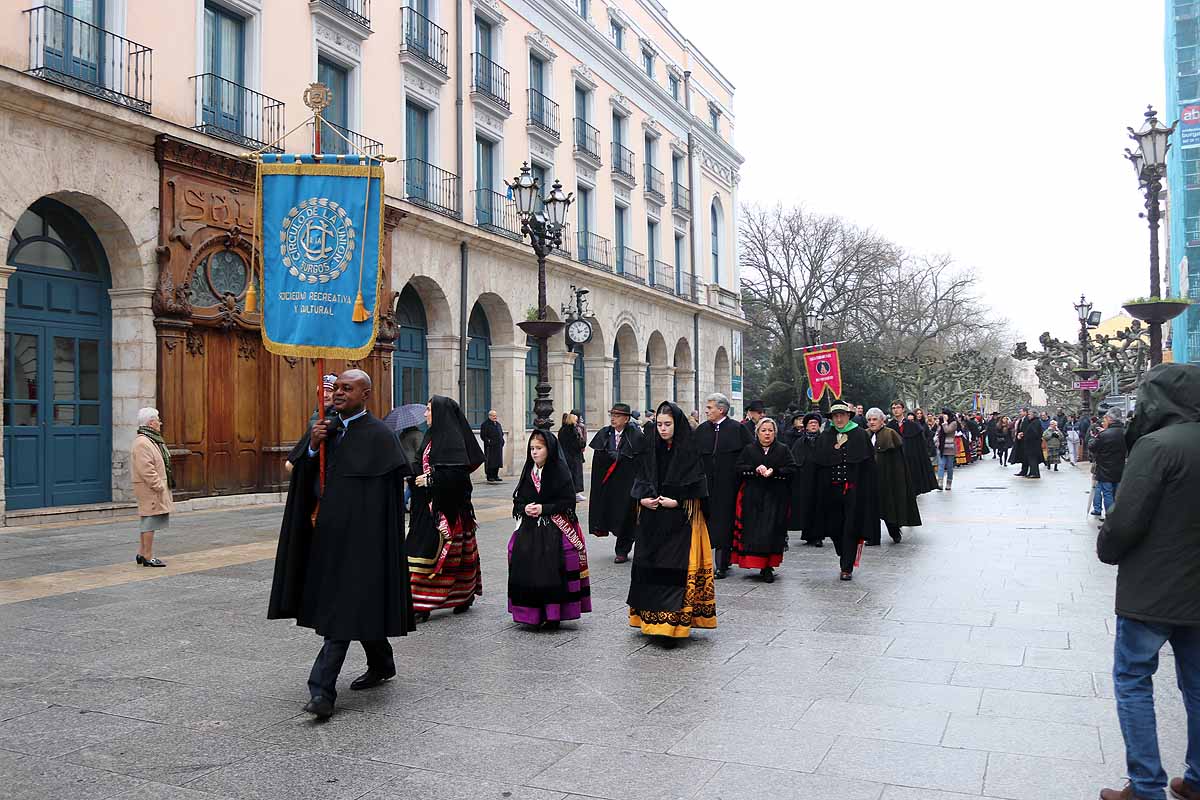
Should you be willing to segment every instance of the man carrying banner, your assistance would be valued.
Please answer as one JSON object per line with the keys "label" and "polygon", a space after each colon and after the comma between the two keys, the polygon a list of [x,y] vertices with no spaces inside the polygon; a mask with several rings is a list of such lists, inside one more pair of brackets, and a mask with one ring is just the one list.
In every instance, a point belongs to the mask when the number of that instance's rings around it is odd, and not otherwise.
{"label": "man carrying banner", "polygon": [[[295,459],[278,547],[268,613],[268,619],[292,618],[324,637],[324,644],[312,668],[308,684],[311,698],[304,710],[323,720],[334,713],[337,680],[351,640],[360,641],[367,655],[367,670],[350,685],[353,690],[367,689],[393,677],[397,673],[388,637],[404,635],[415,628],[404,548],[403,478],[411,470],[391,429],[365,409],[372,387],[370,376],[355,368],[339,375],[333,393],[333,416],[317,421],[293,452]],[[324,491],[320,489],[319,450],[323,442],[326,448]]]}

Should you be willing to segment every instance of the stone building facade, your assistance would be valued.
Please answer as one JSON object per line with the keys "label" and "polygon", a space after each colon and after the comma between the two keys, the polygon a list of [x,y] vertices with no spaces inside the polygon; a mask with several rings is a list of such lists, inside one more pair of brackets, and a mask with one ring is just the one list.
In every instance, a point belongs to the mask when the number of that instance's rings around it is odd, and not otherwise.
{"label": "stone building facade", "polygon": [[353,149],[398,156],[386,169],[385,259],[388,306],[381,308],[380,343],[363,365],[376,378],[376,412],[437,393],[458,397],[475,423],[494,407],[510,432],[507,466],[518,465],[531,412],[536,354],[517,325],[536,303],[536,265],[503,184],[527,161],[544,184],[559,180],[575,198],[562,251],[548,259],[550,307],[570,314],[575,288],[586,288],[592,340],[577,348],[552,339],[548,354],[556,411],[577,407],[594,429],[615,400],[640,408],[671,398],[690,410],[710,391],[736,388],[741,329],[736,244],[739,155],[733,144],[733,86],[674,26],[657,0],[402,0],[188,0],[169,6],[147,0],[65,1],[60,8],[0,10],[0,250],[0,326],[5,334],[1,516],[17,522],[36,509],[109,505],[130,500],[127,458],[138,407],[159,406],[179,469],[179,498],[275,492],[283,486],[282,460],[307,423],[317,374],[311,360],[275,358],[260,347],[257,315],[244,312],[255,191],[246,151],[270,145],[295,153],[313,149],[302,93],[316,79],[335,89],[321,139],[326,153]]}

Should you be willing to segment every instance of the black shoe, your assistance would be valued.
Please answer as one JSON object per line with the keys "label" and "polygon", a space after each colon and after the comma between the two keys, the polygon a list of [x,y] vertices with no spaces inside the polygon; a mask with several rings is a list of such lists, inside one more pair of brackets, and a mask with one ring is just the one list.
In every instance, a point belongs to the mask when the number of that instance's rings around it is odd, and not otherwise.
{"label": "black shoe", "polygon": [[333,702],[323,697],[314,697],[303,708],[304,711],[313,715],[319,719],[327,719],[334,714],[334,706]]}
{"label": "black shoe", "polygon": [[136,554],[135,561],[136,565],[142,565],[145,560],[140,553]]}
{"label": "black shoe", "polygon": [[474,602],[473,598],[466,603],[466,604],[454,607],[452,612],[457,615],[459,614],[463,614],[469,611]]}
{"label": "black shoe", "polygon": [[840,581],[852,581],[852,574],[849,572],[840,572]]}
{"label": "black shoe", "polygon": [[811,545],[818,548],[822,548],[824,546],[823,541],[824,540],[817,540]]}
{"label": "black shoe", "polygon": [[880,546],[881,543],[877,541],[872,541],[874,542],[866,542],[865,545],[866,546],[870,547],[875,546]]}
{"label": "black shoe", "polygon": [[148,559],[142,558],[141,563],[142,567],[165,567],[166,563],[156,558],[152,558]]}
{"label": "black shoe", "polygon": [[774,568],[768,567],[760,571],[760,577],[767,583],[773,583],[775,580]]}
{"label": "black shoe", "polygon": [[556,620],[547,620],[540,624],[540,629],[544,631],[549,631],[558,630],[560,627],[560,621]]}
{"label": "black shoe", "polygon": [[415,622],[419,623],[428,622],[431,616],[431,611],[417,611],[414,615]]}
{"label": "black shoe", "polygon": [[619,564],[627,563],[629,559],[627,555],[621,554],[617,554],[614,558],[614,563]]}
{"label": "black shoe", "polygon": [[369,669],[353,681],[350,686],[350,690],[362,690],[374,687],[394,677],[396,673],[394,667],[389,673],[379,672]]}
{"label": "black shoe", "polygon": [[891,537],[894,543],[900,543],[902,540],[902,533],[899,531],[891,535]]}
{"label": "black shoe", "polygon": [[727,570],[722,569],[717,571],[714,576],[716,580],[721,580],[727,578]]}

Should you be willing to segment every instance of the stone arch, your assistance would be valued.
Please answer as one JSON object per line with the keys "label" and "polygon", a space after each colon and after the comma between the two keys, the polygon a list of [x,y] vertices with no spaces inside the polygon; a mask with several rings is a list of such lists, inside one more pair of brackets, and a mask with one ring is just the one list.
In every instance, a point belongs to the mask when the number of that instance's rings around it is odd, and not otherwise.
{"label": "stone arch", "polygon": [[648,340],[647,347],[647,355],[650,365],[655,366],[664,366],[669,364],[668,359],[666,343],[663,335],[660,331],[656,330],[651,333]]}
{"label": "stone arch", "polygon": [[673,393],[677,404],[686,409],[694,409],[697,402],[695,394],[696,380],[695,368],[692,349],[689,340],[685,337],[680,337],[675,346],[672,360],[673,370]]}
{"label": "stone arch", "polygon": [[599,359],[606,358],[611,356],[611,345],[607,344],[607,341],[603,327],[599,319],[590,316],[587,320],[591,323],[592,329],[592,337],[590,341],[582,347],[585,358],[594,358]]}
{"label": "stone arch", "polygon": [[694,368],[692,349],[689,340],[685,337],[681,337],[677,342],[674,351],[672,363],[677,370],[682,369],[690,370]]}
{"label": "stone arch", "polygon": [[731,391],[731,366],[729,357],[725,347],[720,345],[716,352],[714,360],[714,391],[722,393],[729,397]]}
{"label": "stone arch", "polygon": [[[492,345],[509,346],[517,343],[513,316],[505,300],[497,294],[490,292],[486,292],[479,295],[476,301],[482,308],[486,315],[489,323]],[[519,343],[524,344],[523,337]]]}
{"label": "stone arch", "polygon": [[638,344],[637,337],[635,330],[629,322],[625,322],[618,327],[614,340],[614,345],[619,348],[623,358],[628,360],[635,361],[639,359],[641,355],[641,350]]}
{"label": "stone arch", "polygon": [[445,292],[438,282],[427,275],[412,275],[407,282],[418,295],[422,303],[427,325],[427,334],[434,336],[457,335],[449,301]]}

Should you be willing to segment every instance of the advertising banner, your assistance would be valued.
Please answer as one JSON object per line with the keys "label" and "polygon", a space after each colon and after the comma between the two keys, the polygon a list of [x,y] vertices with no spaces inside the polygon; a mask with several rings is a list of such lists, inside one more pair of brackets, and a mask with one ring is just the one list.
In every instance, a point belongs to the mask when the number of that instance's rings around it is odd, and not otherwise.
{"label": "advertising banner", "polygon": [[1188,149],[1200,147],[1200,104],[1190,104],[1182,107],[1179,120],[1180,144],[1181,148]]}
{"label": "advertising banner", "polygon": [[810,386],[809,393],[811,399],[815,402],[819,401],[826,390],[830,391],[835,399],[840,399],[842,392],[842,384],[839,355],[836,347],[813,350],[803,353],[807,375]]}

